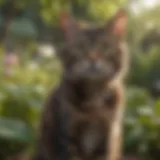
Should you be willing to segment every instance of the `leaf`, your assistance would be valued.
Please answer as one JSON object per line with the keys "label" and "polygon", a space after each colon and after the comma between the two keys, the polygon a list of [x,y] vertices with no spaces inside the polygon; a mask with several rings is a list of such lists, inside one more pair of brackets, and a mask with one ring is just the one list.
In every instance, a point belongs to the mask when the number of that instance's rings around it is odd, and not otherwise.
{"label": "leaf", "polygon": [[160,100],[157,100],[156,104],[155,105],[155,112],[159,117],[160,115]]}
{"label": "leaf", "polygon": [[38,33],[37,34],[37,29],[33,22],[28,19],[20,19],[13,21],[12,25],[11,23],[10,30],[11,34],[15,36],[15,37],[30,38],[34,38],[36,37]]}
{"label": "leaf", "polygon": [[10,140],[15,140],[23,142],[27,142],[28,143],[33,141],[33,134],[29,128],[28,128],[26,124],[21,121],[18,121],[10,119],[4,117],[0,117],[0,138]]}

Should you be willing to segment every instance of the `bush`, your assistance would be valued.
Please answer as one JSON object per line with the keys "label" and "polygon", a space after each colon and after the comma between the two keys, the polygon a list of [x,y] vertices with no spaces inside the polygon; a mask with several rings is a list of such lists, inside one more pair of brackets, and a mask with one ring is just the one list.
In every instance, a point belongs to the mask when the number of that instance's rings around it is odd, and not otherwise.
{"label": "bush", "polygon": [[128,89],[127,95],[127,109],[125,119],[125,135],[126,133],[125,140],[125,144],[126,152],[129,153],[133,153],[144,158],[147,160],[156,159],[156,160],[160,158],[159,152],[158,152],[160,148],[160,129],[159,125],[160,121],[160,99],[155,102],[151,99],[149,93],[144,89],[135,88],[134,86],[134,89]]}
{"label": "bush", "polygon": [[16,66],[14,65],[5,69],[5,65],[2,66],[3,69],[0,71],[0,75],[3,77],[0,80],[0,149],[1,147],[0,154],[0,159],[5,160],[6,157],[13,155],[20,152],[27,148],[31,148],[34,143],[35,138],[35,130],[37,126],[39,118],[40,111],[44,101],[45,95],[49,92],[49,88],[53,85],[54,86],[58,81],[58,73],[60,72],[54,65],[58,66],[57,60],[53,57],[51,62],[46,64],[44,59],[42,62],[30,61],[25,62],[25,64]]}

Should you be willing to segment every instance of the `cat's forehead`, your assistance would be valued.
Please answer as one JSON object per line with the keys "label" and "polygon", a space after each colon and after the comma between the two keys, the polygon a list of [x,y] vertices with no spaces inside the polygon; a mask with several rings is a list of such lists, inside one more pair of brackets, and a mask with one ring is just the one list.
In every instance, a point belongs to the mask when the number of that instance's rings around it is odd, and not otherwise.
{"label": "cat's forehead", "polygon": [[93,27],[91,28],[83,29],[79,31],[79,34],[80,38],[83,38],[95,40],[101,38],[105,38],[105,35],[106,33],[104,29],[99,27]]}
{"label": "cat's forehead", "polygon": [[104,28],[102,27],[95,27],[93,28],[89,28],[81,30],[79,32],[76,39],[78,40],[76,41],[83,43],[87,43],[87,42],[94,45],[97,45],[101,43],[107,45],[111,45],[115,43],[116,41],[115,37],[109,32]]}

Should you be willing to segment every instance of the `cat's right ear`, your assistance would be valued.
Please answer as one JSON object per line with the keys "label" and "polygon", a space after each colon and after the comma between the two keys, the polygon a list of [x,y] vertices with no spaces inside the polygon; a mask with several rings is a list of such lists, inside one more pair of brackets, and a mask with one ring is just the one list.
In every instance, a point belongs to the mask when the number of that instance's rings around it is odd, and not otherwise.
{"label": "cat's right ear", "polygon": [[113,35],[118,38],[123,38],[125,36],[127,29],[128,16],[126,10],[122,9],[119,9],[115,15],[111,18],[107,25],[107,26],[109,30],[108,31]]}
{"label": "cat's right ear", "polygon": [[64,12],[61,13],[60,18],[60,27],[62,30],[66,39],[66,40],[71,41],[75,40],[74,39],[74,37],[78,28],[77,24],[76,23],[70,13],[64,11]]}

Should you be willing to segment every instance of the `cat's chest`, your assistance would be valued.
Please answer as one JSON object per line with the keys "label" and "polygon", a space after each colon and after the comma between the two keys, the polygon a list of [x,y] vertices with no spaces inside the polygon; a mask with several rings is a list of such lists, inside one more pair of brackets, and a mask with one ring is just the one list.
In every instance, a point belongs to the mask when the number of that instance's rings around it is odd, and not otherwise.
{"label": "cat's chest", "polygon": [[[89,101],[88,103],[83,103],[83,109],[81,108],[77,108],[81,106],[72,106],[70,109],[70,121],[69,130],[70,134],[69,134],[72,140],[72,144],[76,149],[79,153],[80,150],[80,155],[82,155],[86,156],[94,154],[97,152],[103,152],[103,147],[104,143],[106,140],[106,135],[110,122],[112,119],[114,112],[110,107],[108,107],[106,103],[101,100],[103,99],[93,99],[93,101]],[[102,151],[101,149],[102,146]]]}
{"label": "cat's chest", "polygon": [[109,101],[109,103],[107,103],[107,99],[99,97],[97,97],[85,102],[81,103],[81,105],[74,106],[70,106],[69,111],[70,109],[70,126],[69,124],[70,129],[69,129],[72,135],[74,133],[77,127],[81,125],[84,126],[83,124],[87,124],[87,123],[92,125],[93,126],[97,126],[99,127],[103,125],[108,126],[108,125],[112,119],[114,113],[115,107],[113,104],[111,106]]}

